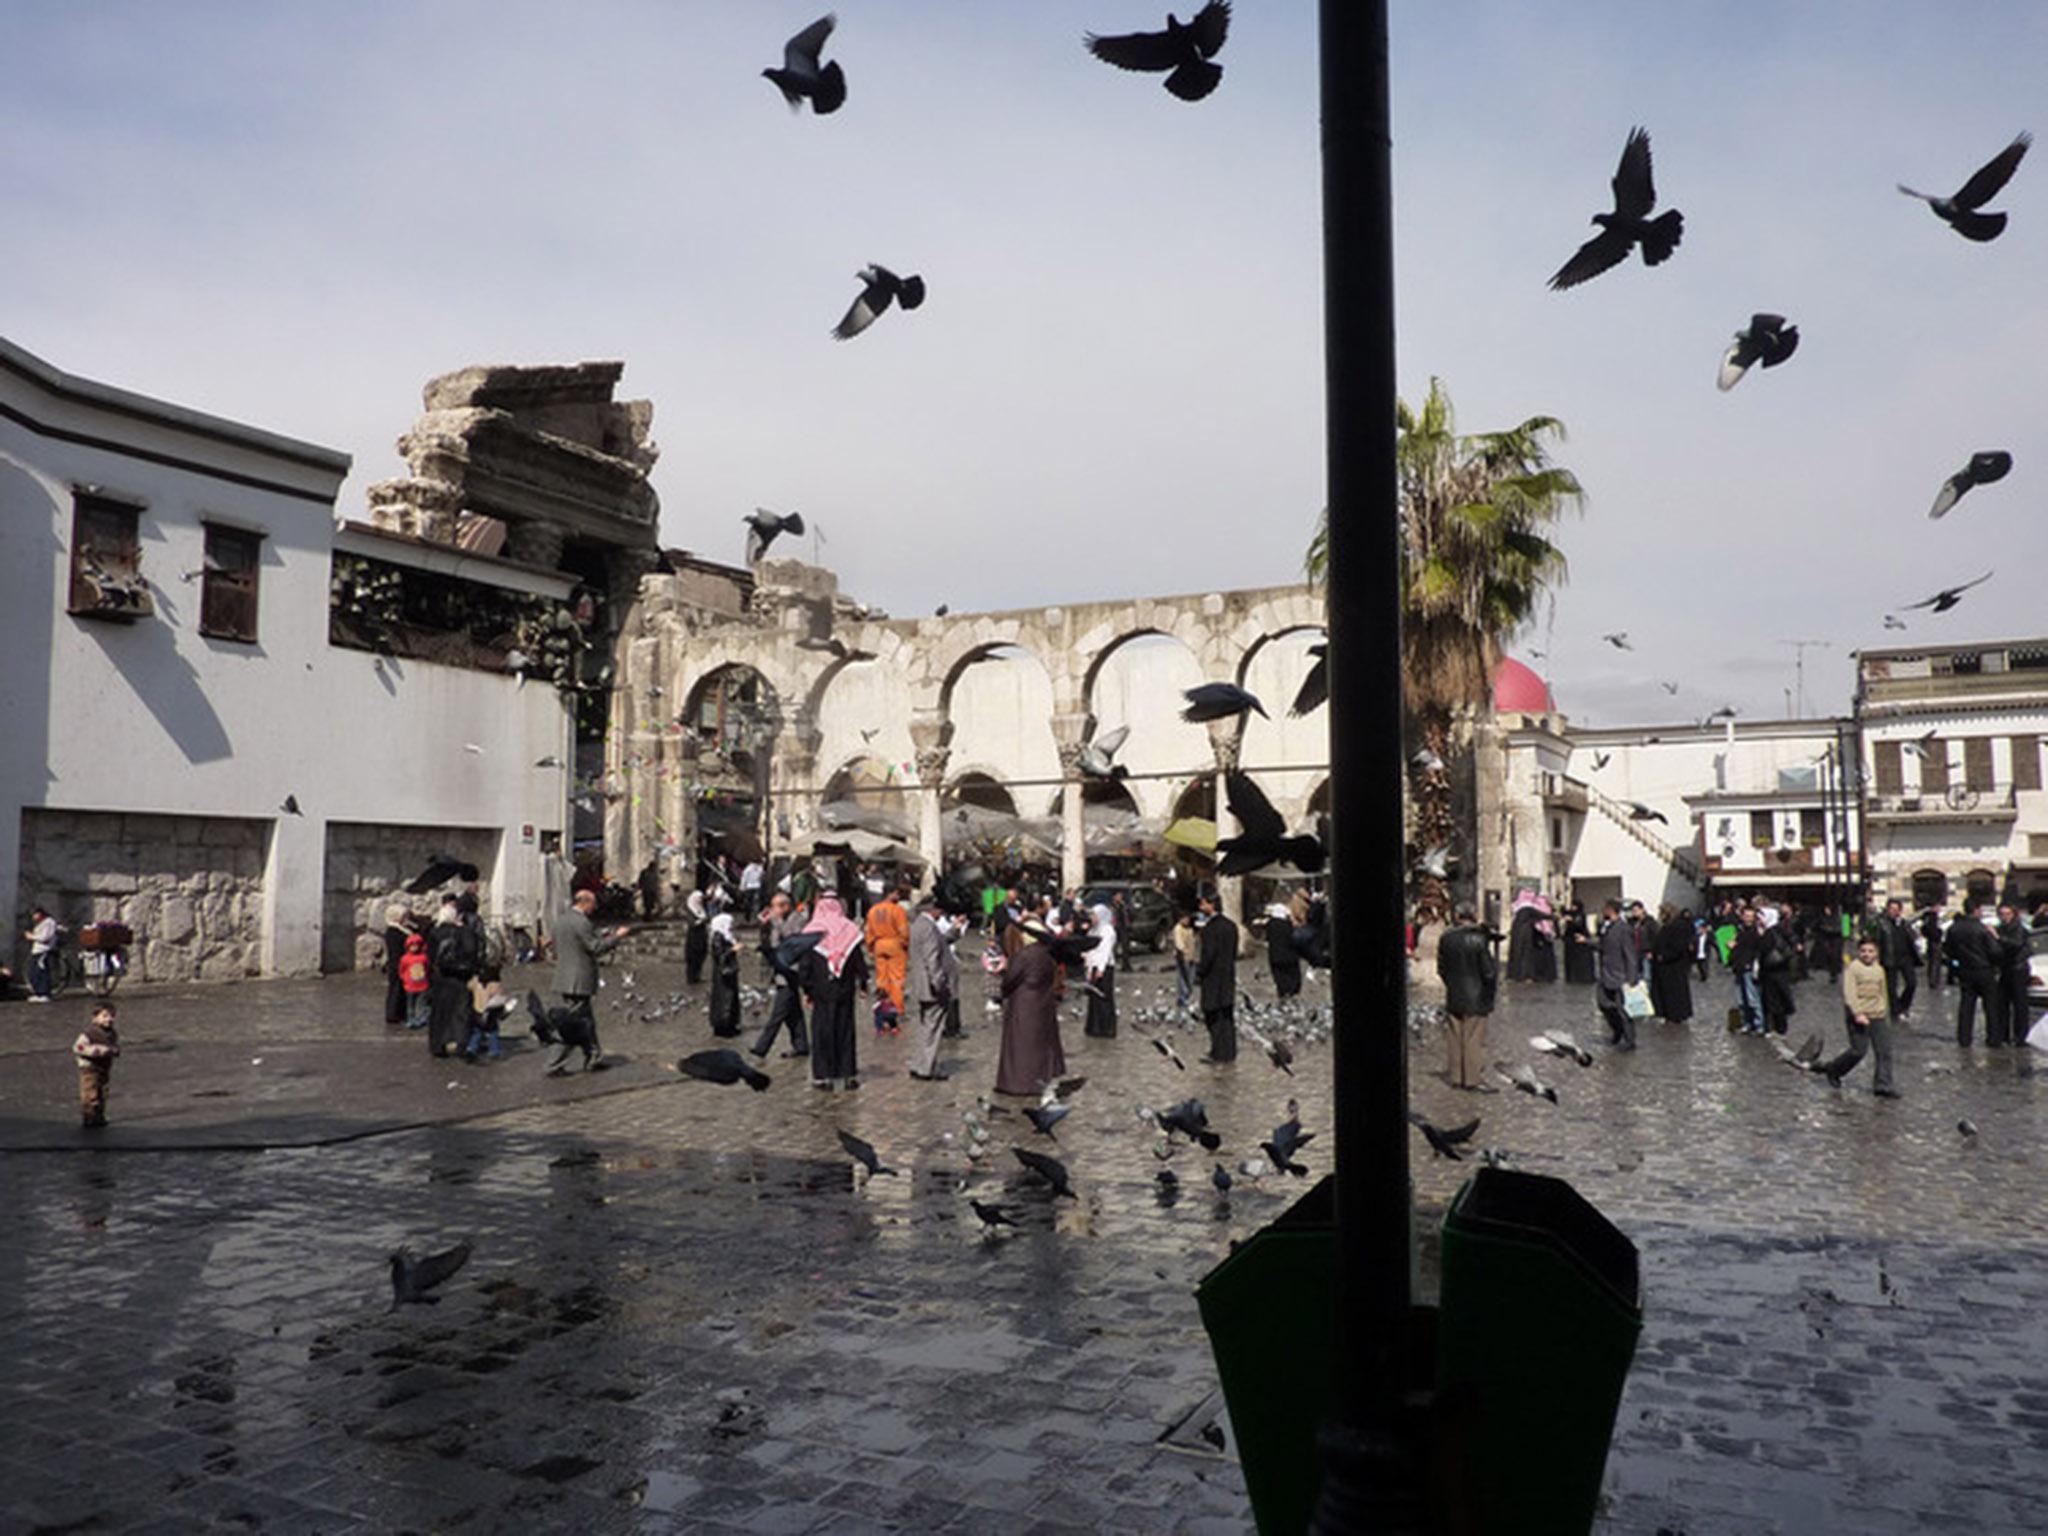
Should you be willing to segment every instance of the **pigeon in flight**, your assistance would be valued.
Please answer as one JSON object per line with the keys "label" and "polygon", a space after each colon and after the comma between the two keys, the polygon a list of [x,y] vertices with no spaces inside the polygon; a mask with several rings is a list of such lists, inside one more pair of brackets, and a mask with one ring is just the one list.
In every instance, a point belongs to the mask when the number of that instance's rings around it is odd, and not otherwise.
{"label": "pigeon in flight", "polygon": [[1448,1128],[1437,1127],[1419,1111],[1410,1110],[1407,1117],[1411,1123],[1420,1129],[1436,1157],[1452,1160],[1463,1160],[1458,1147],[1472,1138],[1481,1123],[1477,1117],[1462,1125]]}
{"label": "pigeon in flight", "polygon": [[1222,77],[1222,66],[1209,62],[1225,43],[1231,13],[1228,0],[1210,0],[1185,23],[1169,13],[1165,31],[1105,36],[1085,34],[1084,45],[1096,58],[1126,70],[1168,74],[1163,86],[1172,94],[1185,101],[1198,101],[1212,92]]}
{"label": "pigeon in flight", "polygon": [[744,1081],[751,1090],[757,1092],[765,1091],[771,1085],[771,1078],[745,1061],[739,1053],[729,1048],[703,1050],[683,1058],[677,1063],[681,1075],[702,1081],[727,1086]]}
{"label": "pigeon in flight", "polygon": [[1605,634],[1601,637],[1605,642],[1620,650],[1628,651],[1634,649],[1629,640],[1628,633],[1624,631]]}
{"label": "pigeon in flight", "polygon": [[837,110],[846,100],[846,84],[841,66],[836,62],[821,65],[820,54],[836,23],[836,16],[827,14],[789,39],[785,46],[783,67],[763,69],[762,74],[777,86],[793,112],[799,112],[803,101],[809,99],[815,115],[827,115]]}
{"label": "pigeon in flight", "polygon": [[1427,773],[1442,770],[1445,766],[1444,760],[1432,750],[1425,746],[1417,750],[1410,758],[1411,767],[1418,773]]}
{"label": "pigeon in flight", "polygon": [[1185,1062],[1171,1044],[1162,1037],[1154,1035],[1150,1037],[1155,1048],[1179,1070],[1186,1071]]}
{"label": "pigeon in flight", "polygon": [[1320,643],[1308,647],[1308,653],[1316,658],[1300,686],[1290,709],[1290,714],[1298,717],[1308,714],[1328,699],[1327,643]]}
{"label": "pigeon in flight", "polygon": [[1263,717],[1270,718],[1258,699],[1246,690],[1228,683],[1205,683],[1184,691],[1188,703],[1181,715],[1182,720],[1192,723],[1200,723],[1243,715],[1248,711],[1255,711]]}
{"label": "pigeon in flight", "polygon": [[1660,682],[1659,686],[1670,696],[1675,696],[1679,692],[1680,684],[1673,682]]}
{"label": "pigeon in flight", "polygon": [[1058,1104],[1048,1106],[1028,1107],[1022,1112],[1035,1130],[1053,1140],[1057,1140],[1056,1126],[1072,1112],[1070,1106]]}
{"label": "pigeon in flight", "polygon": [[1938,728],[1932,728],[1919,737],[1901,743],[1903,751],[1924,763],[1927,759],[1929,751],[1937,738]]}
{"label": "pigeon in flight", "polygon": [[1883,618],[1883,629],[1905,631],[1908,627],[1904,621],[1891,614],[1885,614]]}
{"label": "pigeon in flight", "polygon": [[882,1175],[899,1176],[898,1171],[882,1164],[875,1148],[865,1140],[842,1129],[836,1131],[837,1139],[844,1150],[858,1163],[866,1169],[870,1178]]}
{"label": "pigeon in flight", "polygon": [[1798,346],[1799,334],[1796,326],[1787,325],[1783,316],[1759,313],[1753,315],[1748,329],[1737,333],[1721,362],[1717,382],[1719,390],[1728,391],[1738,384],[1751,367],[1758,364],[1767,369],[1777,366],[1791,357]]}
{"label": "pigeon in flight", "polygon": [[871,264],[855,275],[865,286],[831,334],[842,342],[860,334],[885,312],[893,301],[906,311],[917,309],[924,301],[927,292],[923,278],[915,274],[902,278],[878,264]]}
{"label": "pigeon in flight", "polygon": [[455,878],[467,883],[475,883],[479,878],[479,870],[475,864],[460,860],[445,852],[436,852],[424,870],[405,886],[406,894],[423,895]]}
{"label": "pigeon in flight", "polygon": [[758,563],[778,536],[785,533],[799,537],[807,531],[801,513],[779,514],[758,507],[751,513],[741,519],[748,527],[745,550],[745,562],[750,567]]}
{"label": "pigeon in flight", "polygon": [[1247,874],[1281,860],[1310,875],[1322,870],[1325,853],[1319,840],[1311,835],[1288,836],[1284,821],[1249,775],[1233,771],[1225,777],[1227,807],[1244,828],[1241,835],[1218,839],[1218,873],[1225,876]]}
{"label": "pigeon in flight", "polygon": [[1612,752],[1595,752],[1591,766],[1593,771],[1597,772],[1605,768],[1611,760]]}
{"label": "pigeon in flight", "polygon": [[1992,240],[2004,231],[2008,216],[2004,213],[1985,213],[1978,211],[2006,185],[2030,146],[2032,136],[2022,131],[2013,142],[1982,167],[1952,196],[1945,198],[1927,194],[1899,183],[1898,191],[1928,203],[1934,214],[1966,238],[1980,243]]}
{"label": "pigeon in flight", "polygon": [[1130,732],[1128,724],[1105,733],[1082,746],[1076,760],[1076,766],[1084,776],[1100,779],[1123,779],[1129,771],[1122,765],[1113,762],[1114,756],[1128,738]]}
{"label": "pigeon in flight", "polygon": [[1948,478],[1943,484],[1928,513],[1929,519],[1939,519],[1952,509],[1967,492],[1978,486],[1991,484],[2004,478],[2011,470],[2013,463],[2012,454],[2001,449],[1975,452],[1966,466]]}
{"label": "pigeon in flight", "polygon": [[1088,1082],[1087,1076],[1074,1076],[1049,1080],[1041,1086],[1040,1107],[1049,1107],[1057,1103],[1064,1103],[1072,1099]]}
{"label": "pigeon in flight", "polygon": [[1005,1226],[1016,1228],[1018,1224],[1007,1211],[1000,1206],[970,1198],[969,1203],[976,1216],[983,1224],[985,1230],[990,1231]]}
{"label": "pigeon in flight", "polygon": [[1022,1147],[1013,1149],[1014,1155],[1025,1168],[1045,1179],[1051,1187],[1055,1197],[1078,1198],[1071,1186],[1067,1167],[1056,1159]]}
{"label": "pigeon in flight", "polygon": [[1646,822],[1653,821],[1668,825],[1668,818],[1665,814],[1639,802],[1630,802],[1630,820]]}
{"label": "pigeon in flight", "polygon": [[1539,1052],[1564,1056],[1574,1059],[1581,1067],[1590,1067],[1593,1063],[1593,1055],[1576,1041],[1575,1037],[1566,1031],[1552,1029],[1530,1039],[1529,1044]]}
{"label": "pigeon in flight", "polygon": [[430,1293],[453,1277],[469,1260],[472,1250],[471,1243],[463,1242],[447,1250],[416,1260],[410,1249],[402,1247],[390,1256],[390,1268],[393,1297],[391,1311],[406,1303],[436,1305],[440,1298]]}
{"label": "pigeon in flight", "polygon": [[848,646],[845,642],[834,637],[830,638],[805,638],[797,642],[797,648],[829,654],[839,660],[853,662],[876,660],[876,654]]}
{"label": "pigeon in flight", "polygon": [[536,760],[533,766],[538,769],[559,768],[563,766],[562,760],[554,754],[548,754]]}
{"label": "pigeon in flight", "polygon": [[1450,878],[1451,847],[1447,842],[1428,848],[1415,868],[1419,874],[1442,880]]}
{"label": "pigeon in flight", "polygon": [[1502,1078],[1518,1090],[1545,1099],[1553,1105],[1559,1103],[1556,1090],[1543,1082],[1525,1065],[1494,1062],[1495,1070]]}
{"label": "pigeon in flight", "polygon": [[1314,1138],[1314,1133],[1301,1133],[1298,1117],[1292,1117],[1276,1127],[1270,1139],[1261,1143],[1261,1149],[1275,1168],[1297,1177],[1305,1176],[1308,1170],[1302,1165],[1293,1161],[1293,1154]]}
{"label": "pigeon in flight", "polygon": [[1674,208],[1651,220],[1649,216],[1656,203],[1650,142],[1646,131],[1638,127],[1631,131],[1612,182],[1615,207],[1613,212],[1596,214],[1591,219],[1602,231],[1584,244],[1548,283],[1552,290],[1566,290],[1594,277],[1623,261],[1639,241],[1645,265],[1654,266],[1666,260],[1679,245],[1683,229],[1683,216]]}
{"label": "pigeon in flight", "polygon": [[1156,1123],[1170,1136],[1177,1132],[1202,1145],[1205,1150],[1213,1151],[1220,1147],[1221,1136],[1209,1129],[1205,1105],[1198,1099],[1190,1098],[1155,1114]]}
{"label": "pigeon in flight", "polygon": [[295,816],[304,815],[294,794],[288,793],[281,804],[280,809],[284,814]]}
{"label": "pigeon in flight", "polygon": [[1731,720],[1737,717],[1738,712],[1733,706],[1722,705],[1704,717],[1706,721],[1711,722],[1724,719]]}
{"label": "pigeon in flight", "polygon": [[1990,579],[1993,572],[1987,572],[1982,576],[1953,588],[1943,589],[1931,598],[1902,606],[1908,610],[1930,608],[1937,613],[1946,612],[1958,605],[1964,592]]}

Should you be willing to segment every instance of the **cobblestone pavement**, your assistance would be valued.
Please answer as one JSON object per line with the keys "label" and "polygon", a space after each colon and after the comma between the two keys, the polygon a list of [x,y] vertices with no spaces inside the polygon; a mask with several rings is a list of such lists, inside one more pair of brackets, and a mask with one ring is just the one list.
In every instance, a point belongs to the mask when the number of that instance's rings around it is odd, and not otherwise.
{"label": "cobblestone pavement", "polygon": [[[1242,1177],[1227,1204],[1212,1196],[1197,1152],[1174,1157],[1184,1190],[1167,1201],[1135,1106],[1199,1094],[1240,1162],[1298,1093],[1306,1126],[1328,1131],[1327,1049],[1304,1045],[1291,1081],[1251,1052],[1233,1068],[1176,1070],[1130,1030],[1111,1043],[1065,1033],[1071,1068],[1090,1077],[1059,1137],[1082,1198],[1054,1203],[1007,1155],[1026,1130],[1014,1115],[993,1120],[995,1156],[970,1164],[959,1114],[992,1079],[995,1029],[975,998],[948,1084],[908,1081],[904,1042],[863,1037],[860,1093],[812,1093],[791,1061],[766,1095],[679,1081],[663,1064],[706,1039],[702,1010],[641,1024],[604,994],[613,1072],[544,1082],[531,1049],[486,1068],[426,1062],[418,1037],[383,1029],[374,986],[352,979],[124,995],[124,1055],[105,1141],[80,1151],[66,1048],[84,1004],[0,1008],[0,1275],[0,1531],[147,1530],[1248,1531],[1242,1480],[1230,1457],[1161,1441],[1215,1386],[1190,1290],[1230,1243],[1272,1218],[1303,1185]],[[1645,1026],[1643,1049],[1583,1068],[1539,1060],[1561,1103],[1449,1091],[1433,1033],[1412,1048],[1415,1102],[1440,1120],[1481,1113],[1479,1142],[1571,1179],[1642,1247],[1647,1319],[1609,1467],[1604,1532],[2020,1532],[2048,1528],[2036,1474],[2048,1456],[2048,1242],[2042,1084],[2009,1052],[1963,1052],[1925,1010],[1901,1046],[1902,1101],[1876,1101],[1855,1079],[1838,1094],[1710,1022]],[[1496,1055],[1526,1061],[1525,1036],[1552,1024],[1600,1035],[1582,989],[1510,988],[1492,1028]],[[390,1249],[476,1243],[439,1306],[387,1311]],[[1432,1160],[1416,1141],[1417,1199],[1439,1209],[1467,1168]],[[865,1135],[902,1176],[856,1179],[832,1133]],[[1023,1230],[984,1239],[964,1194],[1004,1197]],[[1839,1035],[1838,1011],[1814,982],[1793,1025]],[[1167,982],[1142,969],[1122,986],[1127,1023]],[[665,997],[674,970],[641,964],[639,990]],[[1327,1170],[1327,1135],[1304,1158]]]}

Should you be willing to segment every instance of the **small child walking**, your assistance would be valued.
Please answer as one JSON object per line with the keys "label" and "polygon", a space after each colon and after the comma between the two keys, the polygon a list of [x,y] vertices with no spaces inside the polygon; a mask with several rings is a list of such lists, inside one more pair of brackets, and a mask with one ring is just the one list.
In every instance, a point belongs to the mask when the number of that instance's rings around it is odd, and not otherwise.
{"label": "small child walking", "polygon": [[429,994],[431,982],[426,935],[415,931],[406,939],[404,952],[399,963],[399,979],[406,998],[406,1026],[410,1031],[426,1028],[430,1017]]}
{"label": "small child walking", "polygon": [[73,1052],[79,1071],[81,1122],[83,1128],[98,1128],[107,1125],[106,1110],[113,1060],[121,1053],[112,1001],[102,1001],[94,1008],[88,1025],[74,1041]]}

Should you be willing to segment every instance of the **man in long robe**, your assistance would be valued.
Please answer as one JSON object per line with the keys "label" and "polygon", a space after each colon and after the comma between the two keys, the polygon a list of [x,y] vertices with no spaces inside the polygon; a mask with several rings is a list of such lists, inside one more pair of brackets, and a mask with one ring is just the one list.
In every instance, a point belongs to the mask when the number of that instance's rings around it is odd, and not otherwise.
{"label": "man in long robe", "polygon": [[813,1004],[810,1062],[813,1086],[823,1088],[858,1088],[854,992],[866,989],[868,974],[861,946],[861,929],[845,915],[838,897],[826,891],[816,898],[811,919],[803,931],[819,933],[820,939],[801,964],[799,973]]}
{"label": "man in long robe", "polygon": [[1019,938],[1015,952],[1000,962],[999,987],[1002,1004],[1002,1037],[995,1090],[999,1093],[1036,1096],[1045,1082],[1065,1075],[1066,1065],[1059,1034],[1055,988],[1059,965],[1045,942],[1051,933],[1035,916],[1011,925]]}

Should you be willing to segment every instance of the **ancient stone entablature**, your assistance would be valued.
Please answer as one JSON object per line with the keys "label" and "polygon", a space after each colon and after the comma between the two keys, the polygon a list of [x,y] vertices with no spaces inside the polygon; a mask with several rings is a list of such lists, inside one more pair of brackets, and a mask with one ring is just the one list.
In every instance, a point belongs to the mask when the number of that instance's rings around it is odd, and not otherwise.
{"label": "ancient stone entablature", "polygon": [[367,493],[371,520],[382,528],[438,542],[459,542],[472,519],[492,518],[506,527],[505,554],[529,563],[554,569],[568,540],[592,542],[641,556],[620,571],[620,594],[629,597],[655,559],[658,500],[647,476],[659,452],[649,436],[653,408],[648,401],[615,401],[611,396],[624,368],[620,362],[591,362],[564,366],[473,366],[430,379],[423,392],[424,413],[398,444],[411,475],[373,485]]}

